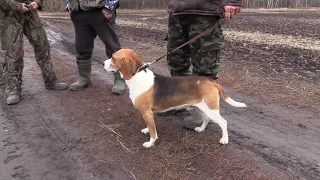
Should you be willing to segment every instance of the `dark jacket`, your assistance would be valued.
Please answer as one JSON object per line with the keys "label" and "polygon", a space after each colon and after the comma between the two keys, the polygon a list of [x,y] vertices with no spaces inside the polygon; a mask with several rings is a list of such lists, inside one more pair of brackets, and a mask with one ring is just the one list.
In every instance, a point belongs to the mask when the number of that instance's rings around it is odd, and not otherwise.
{"label": "dark jacket", "polygon": [[219,8],[221,8],[226,5],[242,6],[243,4],[243,0],[168,0],[168,11],[172,13],[174,14],[172,15],[181,14],[190,14],[209,15],[220,15]]}
{"label": "dark jacket", "polygon": [[80,9],[85,11],[94,9],[103,8],[105,6],[106,2],[106,0],[68,0],[67,3],[69,3],[69,9],[72,11],[78,11],[80,7]]}

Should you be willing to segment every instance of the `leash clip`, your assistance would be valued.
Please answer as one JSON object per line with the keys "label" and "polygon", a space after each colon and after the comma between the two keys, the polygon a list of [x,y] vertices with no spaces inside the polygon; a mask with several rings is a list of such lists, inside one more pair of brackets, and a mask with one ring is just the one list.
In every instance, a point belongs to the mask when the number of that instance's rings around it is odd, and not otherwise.
{"label": "leash clip", "polygon": [[146,71],[146,68],[149,68],[152,63],[148,62],[146,63],[140,67],[138,69],[135,74],[143,70]]}

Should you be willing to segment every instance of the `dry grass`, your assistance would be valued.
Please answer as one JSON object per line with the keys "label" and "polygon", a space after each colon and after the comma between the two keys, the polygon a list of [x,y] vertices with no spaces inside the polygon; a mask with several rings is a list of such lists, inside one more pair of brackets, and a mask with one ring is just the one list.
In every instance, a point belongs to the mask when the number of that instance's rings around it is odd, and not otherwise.
{"label": "dry grass", "polygon": [[222,146],[209,140],[208,136],[198,135],[196,136],[192,133],[186,132],[179,146],[173,144],[161,142],[162,144],[150,150],[148,157],[149,163],[152,164],[154,170],[153,173],[156,173],[160,179],[201,179],[201,174],[210,174],[211,179],[256,179],[254,180],[272,179],[272,176],[258,171],[259,168],[254,165],[250,160],[243,159],[239,159],[239,155],[226,146]]}

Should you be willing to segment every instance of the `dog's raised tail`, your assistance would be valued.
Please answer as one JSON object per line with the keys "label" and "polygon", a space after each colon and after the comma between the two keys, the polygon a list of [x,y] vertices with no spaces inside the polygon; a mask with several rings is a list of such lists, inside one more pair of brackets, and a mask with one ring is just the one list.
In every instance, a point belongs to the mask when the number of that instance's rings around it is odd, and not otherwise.
{"label": "dog's raised tail", "polygon": [[222,87],[222,86],[217,83],[214,83],[216,86],[218,88],[220,97],[228,104],[235,107],[247,107],[245,103],[238,102],[234,100],[230,97],[227,94]]}

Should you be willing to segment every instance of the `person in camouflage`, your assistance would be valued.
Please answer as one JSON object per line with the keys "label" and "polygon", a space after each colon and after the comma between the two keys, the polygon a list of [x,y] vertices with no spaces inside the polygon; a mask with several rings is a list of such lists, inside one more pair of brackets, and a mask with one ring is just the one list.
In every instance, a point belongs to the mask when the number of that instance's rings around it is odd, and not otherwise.
{"label": "person in camouflage", "polygon": [[25,35],[34,49],[35,57],[38,64],[40,66],[46,89],[62,90],[68,88],[67,84],[58,82],[52,65],[50,53],[50,45],[46,35],[46,33],[42,26],[40,18],[36,10],[40,8],[43,0],[28,1],[28,6],[26,0],[3,0],[1,4],[0,10],[2,17],[3,25],[1,28],[1,39],[2,49],[4,53],[4,58],[2,64],[3,77],[5,82],[5,92],[7,96],[7,105],[16,104],[20,102],[22,80],[23,62],[24,51],[23,48],[23,34]]}
{"label": "person in camouflage", "polygon": [[[115,31],[115,21],[116,9],[118,6],[118,0],[67,0],[67,9],[70,13],[70,16],[75,28],[75,45],[77,54],[76,59],[78,70],[79,75],[78,80],[74,83],[70,85],[70,90],[81,90],[87,87],[91,84],[91,75],[92,61],[91,59],[94,46],[94,40],[98,35],[101,40],[105,45],[105,47],[107,58],[111,58],[112,54],[121,48],[120,46],[119,39]],[[112,88],[112,93],[117,94],[123,94],[125,90],[125,84],[124,79],[121,78],[119,71],[114,74],[114,85]]]}
{"label": "person in camouflage", "polygon": [[[169,12],[167,39],[167,51],[169,52],[216,24],[222,16],[221,7],[225,12],[225,19],[228,21],[231,17],[240,12],[241,8],[243,4],[243,0],[200,0],[196,1],[192,0],[168,0],[168,14]],[[219,27],[196,40],[190,43],[189,46],[185,46],[167,57],[167,62],[168,68],[172,76],[188,76],[193,75],[209,77],[213,79],[218,79],[218,74],[221,50],[224,46],[224,38],[221,26]],[[184,118],[184,128],[193,129],[201,125],[203,120],[200,111],[197,109],[193,109],[188,116]]]}

